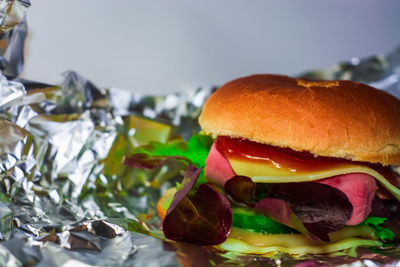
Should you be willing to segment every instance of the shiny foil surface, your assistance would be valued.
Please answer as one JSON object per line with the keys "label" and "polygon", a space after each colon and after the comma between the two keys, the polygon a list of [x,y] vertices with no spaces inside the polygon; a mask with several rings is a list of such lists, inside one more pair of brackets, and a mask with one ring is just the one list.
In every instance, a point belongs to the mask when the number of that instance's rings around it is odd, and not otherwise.
{"label": "shiny foil surface", "polygon": [[[113,88],[102,89],[74,72],[66,72],[62,83],[56,86],[40,85],[26,81],[20,82],[7,79],[3,74],[0,78],[0,200],[0,266],[220,266],[313,266],[346,264],[354,266],[378,266],[382,264],[400,264],[400,249],[396,247],[376,249],[361,248],[351,253],[319,256],[308,255],[295,258],[282,254],[273,255],[269,258],[240,255],[197,246],[166,241],[159,229],[160,220],[156,214],[156,202],[164,192],[182,178],[182,166],[172,163],[153,171],[135,169],[122,165],[122,159],[136,147],[154,140],[163,142],[181,135],[185,139],[200,130],[197,121],[203,103],[216,87],[204,87],[164,96],[148,96]],[[400,97],[400,48],[388,55],[357,59],[338,64],[327,70],[308,72],[300,76],[316,79],[352,79],[368,83]]]}
{"label": "shiny foil surface", "polygon": [[17,77],[22,71],[24,60],[24,44],[28,32],[26,20],[26,14],[27,10],[31,4],[29,0],[0,0],[0,69],[6,76]]}

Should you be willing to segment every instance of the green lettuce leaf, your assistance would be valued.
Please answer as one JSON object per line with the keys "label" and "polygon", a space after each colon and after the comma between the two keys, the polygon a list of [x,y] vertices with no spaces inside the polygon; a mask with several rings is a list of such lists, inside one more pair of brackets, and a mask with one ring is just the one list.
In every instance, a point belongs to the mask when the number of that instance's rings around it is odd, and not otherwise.
{"label": "green lettuce leaf", "polygon": [[[136,148],[132,154],[141,153],[156,157],[161,156],[178,156],[183,157],[187,159],[197,168],[202,168],[205,166],[205,162],[211,147],[213,140],[211,137],[206,135],[194,134],[187,143],[183,138],[176,138],[169,141],[165,143],[157,142],[149,142],[149,144]],[[204,174],[204,170],[202,170],[198,180],[198,184],[206,182]]]}
{"label": "green lettuce leaf", "polygon": [[383,241],[388,240],[393,241],[395,236],[394,232],[389,229],[382,226],[381,224],[383,224],[387,219],[388,218],[374,217],[369,217],[361,224],[363,224],[367,225],[375,230],[379,238]]}
{"label": "green lettuce leaf", "polygon": [[136,148],[132,153],[142,153],[154,156],[180,156],[185,157],[190,160],[195,167],[199,168],[204,167],[206,158],[207,158],[210,149],[213,142],[213,139],[209,136],[205,135],[195,134],[190,138],[188,142],[181,138],[172,139],[172,140],[165,143],[157,142],[151,142],[147,145]]}

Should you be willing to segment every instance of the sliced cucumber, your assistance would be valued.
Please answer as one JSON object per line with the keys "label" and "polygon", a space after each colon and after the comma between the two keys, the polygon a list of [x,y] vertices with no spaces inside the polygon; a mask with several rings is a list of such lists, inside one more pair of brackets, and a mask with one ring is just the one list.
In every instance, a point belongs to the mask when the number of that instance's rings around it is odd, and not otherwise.
{"label": "sliced cucumber", "polygon": [[297,233],[297,231],[287,226],[277,222],[260,214],[259,214],[252,210],[242,207],[233,207],[233,226],[239,228],[247,230],[251,230],[256,232],[272,234],[278,234]]}

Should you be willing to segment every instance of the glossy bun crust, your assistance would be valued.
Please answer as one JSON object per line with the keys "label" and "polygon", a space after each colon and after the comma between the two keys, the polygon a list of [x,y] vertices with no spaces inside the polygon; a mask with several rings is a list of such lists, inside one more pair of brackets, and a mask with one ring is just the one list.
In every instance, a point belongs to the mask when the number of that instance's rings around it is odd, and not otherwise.
{"label": "glossy bun crust", "polygon": [[222,136],[240,137],[261,143],[290,148],[297,151],[308,151],[316,155],[344,158],[356,161],[362,161],[378,163],[385,165],[400,165],[400,100],[384,92],[363,84],[350,81],[310,81],[277,75],[262,75],[244,77],[234,80],[219,88],[206,102],[199,120],[201,127],[206,133],[215,136]]}

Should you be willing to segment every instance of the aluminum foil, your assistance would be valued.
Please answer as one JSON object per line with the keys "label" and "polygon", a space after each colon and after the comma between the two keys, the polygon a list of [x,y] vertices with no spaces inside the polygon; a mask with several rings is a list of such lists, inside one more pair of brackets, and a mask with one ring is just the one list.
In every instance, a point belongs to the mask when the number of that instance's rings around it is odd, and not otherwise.
{"label": "aluminum foil", "polygon": [[[364,248],[354,251],[354,255],[308,256],[293,258],[282,254],[269,258],[255,257],[219,252],[210,249],[187,244],[165,242],[159,229],[160,221],[155,212],[156,202],[166,189],[175,184],[182,176],[178,163],[172,163],[157,170],[148,171],[129,168],[122,165],[122,158],[138,146],[153,140],[164,142],[179,135],[187,138],[199,129],[197,118],[204,102],[216,87],[204,87],[164,96],[147,96],[114,88],[102,89],[74,72],[66,72],[62,83],[56,86],[42,85],[26,81],[8,80],[4,75],[0,76],[0,237],[0,266],[170,266],[258,266],[310,266],[348,264],[354,266],[378,266],[382,264],[400,265],[400,249],[395,247],[373,250]],[[400,84],[400,48],[386,56],[378,56],[365,59],[353,59],[349,62],[341,63],[327,70],[310,72],[300,75],[310,78],[349,78],[366,82],[399,96]]]}
{"label": "aluminum foil", "polygon": [[299,76],[312,79],[335,80],[351,80],[371,85],[376,88],[384,90],[400,98],[400,45],[393,51],[386,55],[378,55],[365,58],[353,58],[346,62],[342,62],[334,65],[328,69],[311,71],[302,74]]}
{"label": "aluminum foil", "polygon": [[26,12],[30,4],[30,0],[0,0],[0,70],[6,75],[12,77],[17,77],[22,71],[24,60],[24,45],[27,34]]}

